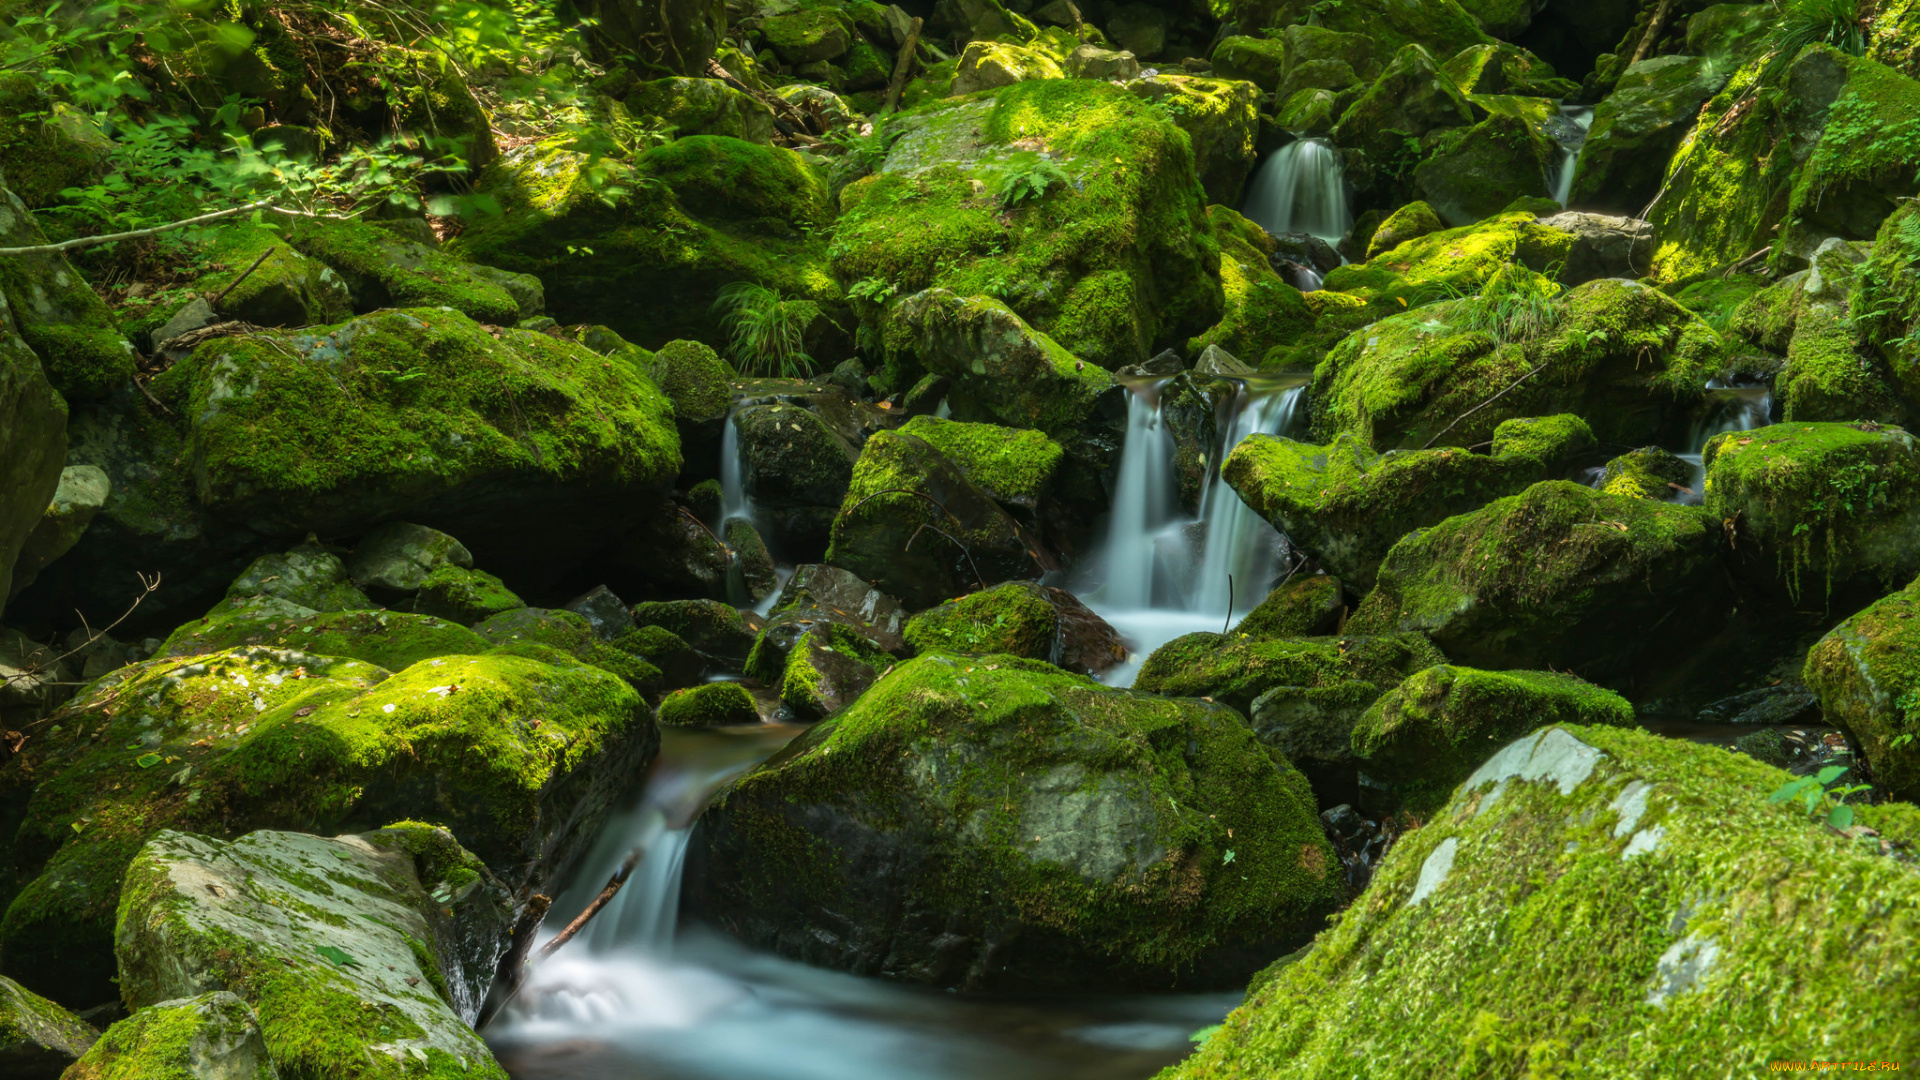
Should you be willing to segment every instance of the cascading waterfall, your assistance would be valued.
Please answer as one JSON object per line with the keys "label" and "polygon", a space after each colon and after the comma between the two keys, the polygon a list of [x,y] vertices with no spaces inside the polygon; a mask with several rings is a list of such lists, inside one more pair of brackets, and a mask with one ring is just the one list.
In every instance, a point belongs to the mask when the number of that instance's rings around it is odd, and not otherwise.
{"label": "cascading waterfall", "polygon": [[716,533],[722,533],[726,522],[736,518],[753,519],[751,503],[744,490],[744,485],[736,409],[728,415],[723,437],[720,466],[723,497],[719,520],[716,524]]}
{"label": "cascading waterfall", "polygon": [[1153,605],[1165,530],[1178,516],[1173,461],[1175,450],[1159,409],[1159,392],[1166,380],[1135,386],[1129,400],[1128,428],[1114,494],[1105,561],[1105,583],[1099,596],[1103,605],[1122,610],[1148,609]]}
{"label": "cascading waterfall", "polygon": [[1714,379],[1707,386],[1710,409],[1691,429],[1686,452],[1677,455],[1689,463],[1693,472],[1690,496],[1683,496],[1683,501],[1698,503],[1703,497],[1705,473],[1703,455],[1706,444],[1713,438],[1726,432],[1747,431],[1768,426],[1771,422],[1772,397],[1766,386],[1731,386]]}
{"label": "cascading waterfall", "polygon": [[[1206,540],[1193,607],[1202,612],[1243,613],[1265,598],[1265,586],[1277,575],[1281,536],[1263,517],[1255,513],[1225,480],[1217,465],[1202,500],[1201,516],[1206,528]],[[1304,387],[1294,387],[1262,396],[1241,395],[1235,403],[1238,407],[1224,448],[1227,453],[1252,433],[1281,434],[1290,428]]]}
{"label": "cascading waterfall", "polygon": [[1347,203],[1344,175],[1336,149],[1322,139],[1299,139],[1270,154],[1249,185],[1243,211],[1246,217],[1271,233],[1306,232],[1337,247],[1354,224]]}
{"label": "cascading waterfall", "polygon": [[1561,140],[1562,160],[1554,180],[1554,198],[1563,208],[1568,206],[1580,156],[1593,121],[1593,109],[1582,107],[1563,110],[1562,115],[1578,132],[1568,132],[1567,137]]}

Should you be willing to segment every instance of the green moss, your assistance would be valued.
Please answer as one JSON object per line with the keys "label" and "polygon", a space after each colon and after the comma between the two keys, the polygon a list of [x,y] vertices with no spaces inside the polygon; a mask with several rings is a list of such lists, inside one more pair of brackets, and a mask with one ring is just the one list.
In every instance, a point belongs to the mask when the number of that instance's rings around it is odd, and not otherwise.
{"label": "green moss", "polygon": [[1876,790],[1892,798],[1911,801],[1920,795],[1920,722],[1920,627],[1914,624],[1920,612],[1920,591],[1911,586],[1879,601],[1838,625],[1809,652],[1802,677],[1819,696],[1824,719],[1844,730],[1872,768]]}
{"label": "green moss", "polygon": [[[140,1010],[111,1026],[78,1062],[61,1075],[80,1080],[195,1080],[211,1067],[221,1067],[221,1075],[236,1080],[269,1080],[278,1074],[261,1041],[255,1017],[244,1001],[230,993],[216,992]],[[245,1074],[236,1070],[249,1064],[254,1068]]]}
{"label": "green moss", "polygon": [[1677,303],[1693,312],[1719,332],[1725,334],[1736,328],[1736,314],[1755,295],[1769,288],[1765,280],[1749,273],[1727,277],[1714,276],[1690,283],[1673,294]]}
{"label": "green moss", "polygon": [[759,723],[760,718],[752,695],[738,682],[713,682],[673,692],[661,701],[657,715],[661,727],[710,727]]}
{"label": "green moss", "polygon": [[821,622],[805,632],[787,654],[778,683],[781,702],[799,718],[811,720],[830,716],[862,694],[880,674],[893,666],[893,657],[860,632],[841,623]]}
{"label": "green moss", "polygon": [[754,633],[738,610],[720,601],[706,600],[647,602],[635,605],[631,612],[637,625],[657,626],[670,632],[701,653],[737,664],[743,662],[753,643]]}
{"label": "green moss", "polygon": [[1646,447],[1620,456],[1606,463],[1597,487],[1605,494],[1661,500],[1669,500],[1693,483],[1692,466],[1671,452],[1659,447]]}
{"label": "green moss", "polygon": [[1561,208],[1548,197],[1545,175],[1560,153],[1558,146],[1521,115],[1497,111],[1490,118],[1468,128],[1437,137],[1425,157],[1413,172],[1413,182],[1442,221],[1465,227],[1514,207],[1517,198],[1543,199],[1545,206],[1527,206],[1527,210],[1555,212]]}
{"label": "green moss", "polygon": [[1215,47],[1211,57],[1213,69],[1220,77],[1253,82],[1268,94],[1274,93],[1279,87],[1286,65],[1286,50],[1283,42],[1259,37],[1236,35],[1223,38]]}
{"label": "green moss", "polygon": [[1390,213],[1372,234],[1366,246],[1366,262],[1387,254],[1403,244],[1443,230],[1445,226],[1431,206],[1423,201],[1413,201]]}
{"label": "green moss", "polygon": [[1517,456],[1531,457],[1542,462],[1550,472],[1556,471],[1574,459],[1591,451],[1596,446],[1592,430],[1584,420],[1574,414],[1560,414],[1555,416],[1519,418],[1504,421],[1495,430],[1491,448],[1494,457]]}
{"label": "green moss", "polygon": [[[0,261],[0,294],[4,294],[20,338],[34,350],[53,388],[68,400],[101,398],[124,385],[133,375],[135,355],[131,345],[122,337],[107,306],[62,254],[52,253],[9,257]],[[17,196],[9,194],[0,199],[0,242],[10,246],[42,246],[48,241]]]}
{"label": "green moss", "polygon": [[174,630],[155,655],[162,658],[189,657],[254,645],[355,659],[394,671],[425,659],[453,655],[476,655],[490,649],[491,643],[461,625],[433,615],[371,610],[327,612],[293,612],[274,605],[252,604],[220,610]]}
{"label": "green moss", "polygon": [[1471,295],[1501,268],[1516,263],[1541,273],[1564,261],[1573,244],[1571,235],[1539,224],[1532,212],[1503,213],[1473,225],[1419,235],[1385,251],[1371,254],[1368,262],[1336,268],[1326,276],[1325,289],[1367,302],[1382,315],[1455,292]]}
{"label": "green moss", "polygon": [[62,1055],[71,1058],[80,1056],[98,1037],[98,1033],[87,1023],[60,1006],[28,990],[11,980],[0,976],[0,1045],[14,1060],[56,1057]]}
{"label": "green moss", "polygon": [[1920,324],[1920,265],[1915,264],[1920,252],[1920,206],[1906,204],[1887,217],[1876,236],[1871,258],[1861,269],[1847,303],[1860,338],[1885,367],[1908,401],[1920,401],[1920,346],[1911,330]]}
{"label": "green moss", "polygon": [[222,339],[182,360],[153,381],[156,395],[192,419],[186,438],[196,461],[198,495],[203,506],[293,533],[330,530],[383,513],[415,512],[478,484],[496,496],[527,483],[547,494],[557,485],[615,490],[666,486],[680,468],[679,446],[668,402],[644,377],[572,343],[524,331],[504,331],[499,339],[456,311],[386,311],[310,332]]}
{"label": "green moss", "polygon": [[646,662],[659,670],[669,688],[694,685],[704,674],[704,662],[697,652],[676,635],[659,626],[643,625],[620,633],[611,644],[613,649]]}
{"label": "green moss", "polygon": [[909,618],[903,633],[908,643],[921,652],[941,651],[968,654],[1002,653],[1042,660],[1052,659],[1059,618],[1040,586],[1022,582],[1010,582],[955,599]]}
{"label": "green moss", "polygon": [[[753,97],[717,79],[673,77],[639,82],[624,98],[627,109],[633,116],[656,117],[670,124],[681,134],[726,136],[758,143],[770,142],[776,130],[771,109]],[[731,60],[725,59],[720,62],[738,76]]]}
{"label": "green moss", "polygon": [[958,422],[920,415],[898,430],[927,442],[960,468],[967,478],[1001,502],[1036,509],[1049,492],[1064,453],[1059,445],[1039,431],[1006,428],[994,424]]}
{"label": "green moss", "polygon": [[[654,639],[644,635],[630,641],[622,638],[606,643],[596,636],[587,620],[574,612],[555,609],[519,608],[497,614],[475,625],[473,630],[499,651],[522,653],[535,659],[549,660],[544,651],[550,649],[618,675],[644,694],[651,695],[661,688],[667,674],[642,651],[628,645],[643,646]],[[697,665],[689,671],[685,656],[663,648],[659,655],[674,664],[672,685],[687,685],[700,676]]]}
{"label": "green moss", "polygon": [[[203,249],[202,256],[223,268],[197,278],[189,288],[204,296],[223,296],[216,313],[262,326],[298,327],[339,322],[352,314],[348,290],[343,280],[324,264],[308,259],[288,244],[280,232],[250,225],[220,227]],[[251,267],[245,278],[234,282]]]}
{"label": "green moss", "polygon": [[1916,193],[1915,165],[1920,165],[1920,82],[1877,62],[1818,47],[1803,54],[1795,67],[1837,66],[1846,85],[1825,116],[1825,126],[1806,163],[1797,171],[1787,212],[1790,225],[1821,236],[1831,233],[1864,238],[1904,199]]}
{"label": "green moss", "polygon": [[1724,533],[1718,517],[1700,508],[1604,494],[1571,482],[1549,481],[1402,539],[1381,564],[1377,585],[1347,625],[1350,633],[1425,631],[1455,661],[1488,668],[1568,667],[1588,678],[1603,682],[1626,675],[1636,657],[1649,650],[1697,639],[1695,620],[1672,618],[1675,605],[1685,601],[1691,611],[1712,611],[1725,581],[1716,571]]}
{"label": "green moss", "polygon": [[306,218],[287,229],[287,240],[302,253],[331,267],[346,283],[360,312],[386,307],[451,307],[477,322],[511,326],[521,318],[520,304],[502,285],[477,273],[467,264],[436,249],[399,239],[393,233],[366,222]]}
{"label": "green moss", "polygon": [[[1218,320],[1220,312],[1219,255],[1196,178],[1191,140],[1154,106],[1102,80],[1053,79],[1019,83],[964,101],[927,106],[889,122],[889,131],[901,131],[884,170],[846,186],[831,254],[842,281],[879,280],[903,297],[932,286],[963,296],[997,296],[1026,321],[1090,363],[1112,368],[1146,359],[1148,349],[1174,344]],[[1063,176],[1041,195],[1006,208],[999,189],[1012,178],[1034,173],[1047,165]]]}
{"label": "green moss", "polygon": [[1452,795],[1453,789],[1499,749],[1519,736],[1548,724],[1606,724],[1624,727],[1636,726],[1634,710],[1624,698],[1568,675],[1539,671],[1491,672],[1443,664],[1414,674],[1381,697],[1358,721],[1352,733],[1352,749],[1366,775],[1391,787],[1404,808],[1423,820],[1431,817]]}
{"label": "green moss", "polygon": [[[1163,1080],[1250,1080],[1279,1075],[1320,1078],[1350,1075],[1359,1057],[1386,1075],[1621,1077],[1682,1072],[1706,1055],[1739,1072],[1765,1072],[1770,1061],[1807,1059],[1809,1046],[1874,1043],[1873,1060],[1898,1061],[1920,1054],[1920,1039],[1905,1019],[1917,987],[1912,972],[1898,963],[1920,891],[1910,864],[1830,831],[1796,807],[1769,804],[1765,796],[1788,780],[1788,774],[1720,748],[1598,725],[1549,729],[1543,743],[1523,743],[1514,765],[1465,788],[1426,826],[1402,836],[1363,897],[1313,948],[1250,998],[1191,1059],[1162,1073]],[[1862,820],[1909,844],[1912,818],[1897,807],[1862,809]],[[1549,766],[1548,749],[1579,755],[1577,769]],[[1810,998],[1831,1003],[1814,1014],[1779,1004]]]}
{"label": "green moss", "polygon": [[1920,551],[1916,551],[1916,513],[1920,508],[1920,457],[1907,431],[1865,423],[1794,423],[1722,435],[1709,442],[1702,457],[1707,467],[1706,507],[1718,520],[1732,521],[1738,547],[1797,599],[1814,577],[1824,582],[1824,595],[1855,578],[1877,580],[1884,589],[1920,571]]}
{"label": "green moss", "polygon": [[[702,826],[716,854],[739,870],[720,878],[724,911],[771,911],[788,902],[859,912],[906,901],[951,925],[1023,926],[1028,938],[1052,943],[1044,956],[1018,957],[970,980],[959,969],[923,972],[917,978],[938,984],[1077,985],[1092,977],[1112,986],[1210,980],[1200,965],[1224,949],[1297,939],[1339,896],[1337,864],[1317,827],[1304,780],[1261,748],[1230,709],[1110,689],[1039,662],[1004,656],[961,659],[934,654],[901,664],[852,705],[723,795]],[[845,821],[844,836],[893,837],[926,850],[917,873],[878,890],[856,873],[839,873],[847,859],[805,822]],[[1071,848],[1093,841],[1047,815],[1055,799],[1095,799],[1126,831],[1117,872],[1077,870]]]}
{"label": "green moss", "polygon": [[730,387],[737,374],[713,349],[702,343],[690,341],[672,341],[663,346],[654,354],[649,369],[650,376],[673,404],[676,417],[688,423],[722,417],[727,413],[731,400]]}
{"label": "green moss", "polygon": [[1264,360],[1277,351],[1291,360],[1295,343],[1315,330],[1316,315],[1298,289],[1282,280],[1269,261],[1274,241],[1260,228],[1226,206],[1207,207],[1222,249],[1221,278],[1227,308],[1220,322],[1186,343],[1187,352],[1196,354],[1213,344],[1252,364],[1265,367]]}
{"label": "green moss", "polygon": [[1230,635],[1274,638],[1317,636],[1336,633],[1348,610],[1340,580],[1324,574],[1291,577],[1274,588],[1262,602],[1233,627]]}
{"label": "green moss", "polygon": [[414,610],[420,614],[434,616],[465,624],[479,622],[499,613],[528,606],[492,574],[448,564],[436,567],[426,577],[414,599]]}
{"label": "green moss", "polygon": [[90,117],[68,104],[52,99],[41,76],[25,71],[10,71],[0,78],[0,168],[4,168],[6,184],[30,209],[55,205],[63,189],[82,185],[102,169],[114,147]]}
{"label": "green moss", "polygon": [[1174,697],[1204,697],[1246,712],[1257,697],[1276,687],[1318,688],[1357,682],[1371,683],[1381,689],[1394,685],[1411,672],[1444,662],[1446,658],[1419,634],[1392,634],[1375,637],[1258,638],[1237,630],[1230,634],[1196,633],[1177,638],[1154,651],[1143,665],[1134,685],[1137,690]]}

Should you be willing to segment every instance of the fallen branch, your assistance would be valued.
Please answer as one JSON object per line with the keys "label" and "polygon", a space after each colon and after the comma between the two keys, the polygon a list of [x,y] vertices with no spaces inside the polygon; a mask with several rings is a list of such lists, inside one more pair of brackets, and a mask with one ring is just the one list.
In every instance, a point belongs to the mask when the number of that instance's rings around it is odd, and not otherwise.
{"label": "fallen branch", "polygon": [[537,959],[543,961],[573,938],[621,889],[628,880],[644,854],[644,848],[634,848],[600,892],[581,914],[542,947]]}
{"label": "fallen branch", "polygon": [[271,245],[250,265],[210,302],[210,306],[216,308],[270,256],[278,249]]}
{"label": "fallen branch", "polygon": [[889,114],[897,110],[906,79],[913,65],[923,25],[923,18],[915,17],[911,22],[906,39],[897,57],[896,64],[889,83],[883,114]]}
{"label": "fallen branch", "polygon": [[524,981],[527,971],[527,959],[535,936],[551,904],[551,898],[537,893],[530,898],[525,909],[510,932],[512,943],[497,965],[494,983],[475,1021],[475,1031],[484,1028],[498,1012],[513,1000]]}
{"label": "fallen branch", "polygon": [[1654,46],[1674,5],[1674,0],[1663,0],[1654,13],[1647,29],[1629,63],[1629,67],[1646,59]]}
{"label": "fallen branch", "polygon": [[243,206],[214,212],[172,223],[124,232],[77,238],[49,244],[9,248],[0,248],[0,256],[55,253],[148,236],[175,229],[235,216],[271,207],[271,200],[260,200]]}
{"label": "fallen branch", "polygon": [[1543,370],[1548,365],[1544,363],[1522,376],[1511,384],[1457,418],[1430,439],[1421,449],[1431,448],[1436,441],[1450,431],[1461,422],[1487,407],[1531,377]]}
{"label": "fallen branch", "polygon": [[22,680],[36,678],[61,662],[93,646],[129,617],[145,598],[159,588],[162,576],[157,572],[150,580],[143,572],[135,571],[142,585],[142,590],[133,600],[125,612],[110,624],[95,633],[87,626],[84,614],[79,613],[84,627],[90,631],[88,638],[80,645],[59,656],[30,666],[0,679],[0,687]]}

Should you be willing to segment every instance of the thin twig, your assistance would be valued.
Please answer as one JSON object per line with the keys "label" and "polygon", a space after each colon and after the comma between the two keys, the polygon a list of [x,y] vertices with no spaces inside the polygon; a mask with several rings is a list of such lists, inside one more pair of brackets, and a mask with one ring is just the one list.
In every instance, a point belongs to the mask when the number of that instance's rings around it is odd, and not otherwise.
{"label": "thin twig", "polygon": [[[913,17],[905,41],[898,55],[895,68],[890,80],[882,115],[897,111],[906,79],[912,68],[923,25],[923,18]],[[1076,20],[1079,13],[1075,10]]]}
{"label": "thin twig", "polygon": [[270,207],[272,200],[260,200],[243,206],[209,213],[185,220],[147,228],[117,233],[77,238],[49,244],[9,248],[0,248],[0,256],[55,253],[152,235],[170,230],[238,215]]}
{"label": "thin twig", "polygon": [[[887,488],[871,493],[846,510],[841,512],[840,517],[850,517],[871,500],[885,494],[903,494],[922,499],[932,504],[958,525],[965,529],[966,523],[937,500],[922,492],[901,488]],[[964,543],[929,524],[923,524],[922,528],[932,528],[947,538],[962,550],[975,574],[976,580],[984,588],[984,580],[971,556],[970,550]],[[909,547],[914,540],[911,536],[905,547]]]}
{"label": "thin twig", "polygon": [[1542,363],[1485,401],[1464,413],[1427,441],[1422,450],[1431,448],[1436,441],[1450,431],[1461,422],[1490,405],[1531,377],[1544,369],[1548,364]]}
{"label": "thin twig", "polygon": [[524,982],[528,968],[527,959],[535,936],[551,904],[550,897],[537,894],[529,898],[527,905],[511,931],[512,943],[497,965],[494,983],[475,1020],[475,1030],[483,1029],[504,1007],[512,1002]]}
{"label": "thin twig", "polygon": [[601,891],[580,915],[573,920],[558,934],[541,948],[537,960],[545,960],[574,937],[620,891],[643,856],[645,848],[635,848],[629,854]]}
{"label": "thin twig", "polygon": [[1230,573],[1228,576],[1229,592],[1226,618],[1223,624],[1222,635],[1227,634],[1231,626],[1233,607],[1234,581],[1233,577]]}
{"label": "thin twig", "polygon": [[276,246],[270,245],[256,260],[213,299],[210,305],[216,308],[270,256],[277,250]]}
{"label": "thin twig", "polygon": [[[0,679],[0,686],[21,680],[35,678],[61,662],[91,647],[128,618],[146,597],[158,589],[162,576],[157,572],[150,580],[143,572],[135,571],[142,585],[142,590],[133,600],[125,612],[111,624],[96,632],[91,632],[85,642],[63,654],[41,663],[33,665]],[[76,611],[85,626],[84,615]]]}

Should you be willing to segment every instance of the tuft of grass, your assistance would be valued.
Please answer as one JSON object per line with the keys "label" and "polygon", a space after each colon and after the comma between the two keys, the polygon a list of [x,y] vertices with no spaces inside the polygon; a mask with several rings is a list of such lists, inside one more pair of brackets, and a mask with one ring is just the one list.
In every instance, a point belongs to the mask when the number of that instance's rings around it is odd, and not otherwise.
{"label": "tuft of grass", "polygon": [[802,379],[813,373],[814,361],[804,350],[804,331],[823,313],[816,303],[803,299],[789,299],[777,290],[742,280],[722,288],[713,305],[731,335],[730,353],[742,372],[750,375]]}
{"label": "tuft of grass", "polygon": [[1537,274],[1517,264],[1510,264],[1495,272],[1476,294],[1468,294],[1445,282],[1416,297],[1414,308],[1441,301],[1454,302],[1444,322],[1449,329],[1487,334],[1500,343],[1518,343],[1553,331],[1565,317],[1564,288],[1549,275]]}
{"label": "tuft of grass", "polygon": [[1771,86],[1799,53],[1810,45],[1822,42],[1852,56],[1864,56],[1869,45],[1868,14],[1861,0],[1788,0],[1777,6],[1782,11],[1768,37],[1769,58],[1762,72],[1761,82]]}

